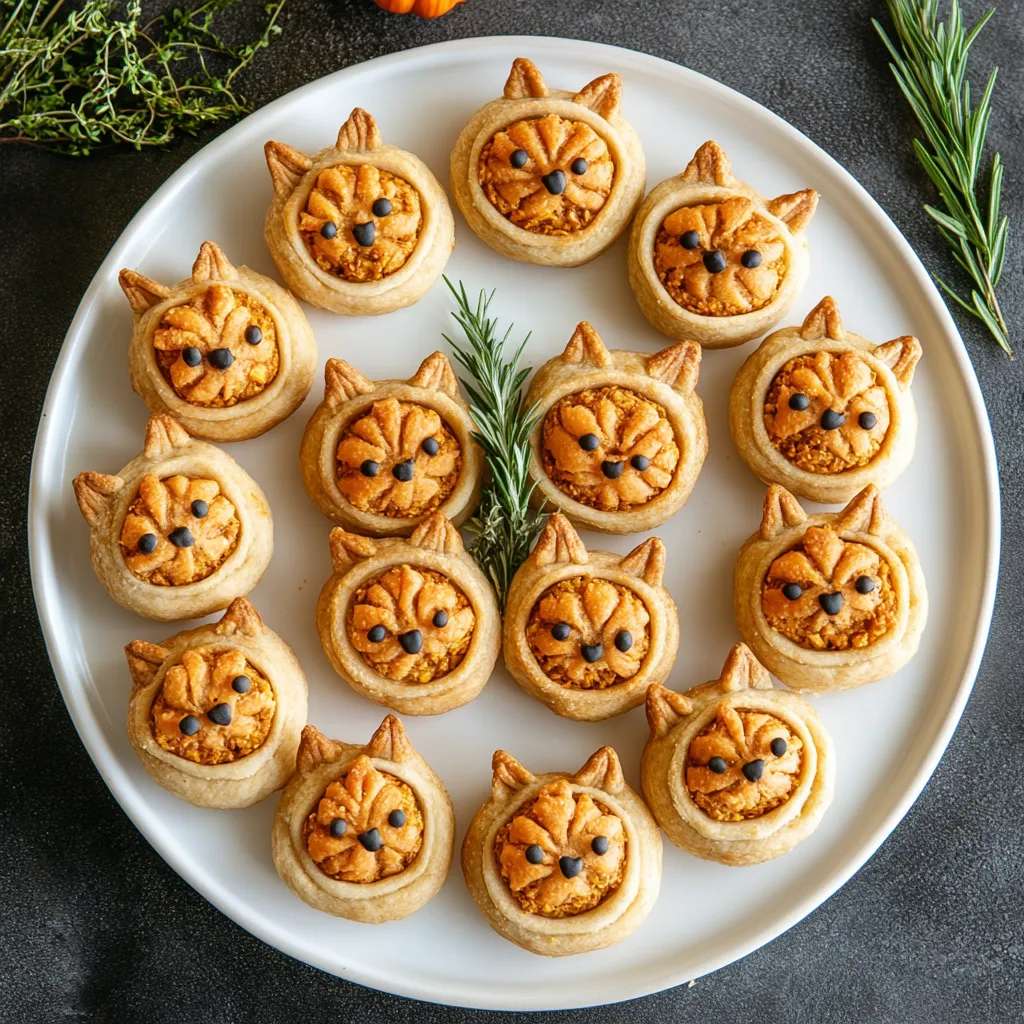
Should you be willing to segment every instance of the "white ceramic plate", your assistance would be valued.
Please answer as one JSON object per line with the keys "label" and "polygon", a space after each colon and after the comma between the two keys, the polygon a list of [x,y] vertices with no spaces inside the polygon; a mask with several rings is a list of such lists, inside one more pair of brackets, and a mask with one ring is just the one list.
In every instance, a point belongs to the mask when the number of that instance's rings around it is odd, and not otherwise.
{"label": "white ceramic plate", "polygon": [[[859,868],[900,820],[929,777],[960,716],[979,663],[991,613],[998,553],[998,490],[993,445],[976,381],[953,323],[921,264],[884,213],[842,168],[797,131],[752,101],[683,67],[610,46],[543,38],[488,38],[441,44],[380,58],[312,83],[257,112],[194,156],[137,214],[92,281],[70,329],[49,388],[36,448],[31,489],[31,558],[36,598],[57,680],[82,740],[116,798],[158,852],[196,889],[244,928],[296,958],[359,983],[421,999],[501,1009],[555,1009],[606,1003],[650,993],[719,968],[772,939],[821,903]],[[666,843],[662,894],[650,917],[630,939],[608,950],[557,962],[533,956],[496,936],[475,911],[456,863],[439,897],[406,921],[371,928],[318,914],[295,898],[274,874],[269,839],[276,799],[245,811],[207,812],[178,801],[151,782],[131,752],[123,727],[130,684],[121,648],[133,637],[159,641],[176,630],[131,616],[108,600],[89,567],[87,531],[73,500],[70,480],[81,469],[115,472],[139,451],[147,410],[129,388],[125,356],[131,320],[115,276],[126,265],[169,283],[184,277],[203,239],[217,240],[233,261],[275,274],[261,232],[271,191],[261,146],[273,137],[312,152],[329,143],[353,105],[364,105],[377,117],[385,140],[414,151],[446,182],[449,149],[471,112],[500,92],[512,59],[531,55],[553,86],[577,88],[608,70],[623,76],[625,111],[646,146],[649,186],[681,170],[699,144],[712,136],[724,146],[738,175],[769,196],[813,185],[823,197],[810,231],[812,275],[789,320],[798,321],[826,292],[835,296],[850,328],[878,341],[910,332],[923,339],[925,354],[913,386],[921,420],[916,458],[885,500],[918,545],[930,591],[931,616],[918,658],[889,681],[820,699],[818,705],[838,749],[837,800],[814,836],[783,859],[752,868],[732,869],[697,860]],[[738,639],[731,611],[732,569],[737,548],[759,523],[763,490],[734,452],[725,415],[729,384],[750,346],[705,355],[699,387],[707,411],[712,451],[688,506],[660,531],[668,547],[667,584],[679,607],[683,640],[670,684],[678,690],[717,676],[728,647]],[[314,598],[329,573],[328,523],[303,493],[296,464],[300,436],[322,388],[320,379],[303,409],[265,437],[229,448],[264,487],[274,510],[277,548],[270,570],[251,598],[270,625],[294,646],[311,681],[310,720],[329,736],[364,742],[384,713],[334,676],[314,630]],[[604,724],[580,724],[558,719],[498,672],[475,703],[440,717],[405,720],[413,741],[445,781],[457,808],[459,835],[489,791],[490,753],[502,746],[535,770],[575,769],[602,743],[616,747],[634,786],[646,730],[642,708]],[[610,346],[652,351],[667,343],[643,319],[627,284],[623,241],[585,268],[561,272],[507,262],[480,243],[461,221],[448,274],[471,288],[497,288],[496,312],[532,335],[526,357],[536,366],[561,350],[579,319],[592,320]],[[440,282],[417,306],[378,319],[349,319],[309,309],[321,357],[344,356],[372,378],[409,374],[452,327],[447,289]],[[602,539],[602,545],[625,553],[639,537]]]}

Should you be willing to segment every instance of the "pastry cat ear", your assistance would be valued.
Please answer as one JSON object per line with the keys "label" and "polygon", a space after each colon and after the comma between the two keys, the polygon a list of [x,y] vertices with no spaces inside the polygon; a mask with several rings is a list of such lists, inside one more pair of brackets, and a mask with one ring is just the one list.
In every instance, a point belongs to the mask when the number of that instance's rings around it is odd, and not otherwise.
{"label": "pastry cat ear", "polygon": [[371,538],[347,532],[340,527],[336,527],[330,532],[329,541],[333,567],[337,574],[343,574],[360,560],[373,556],[376,552],[376,546]]}
{"label": "pastry cat ear", "polygon": [[916,367],[923,353],[921,344],[917,338],[912,336],[903,336],[879,345],[874,350],[874,355],[891,368],[902,391],[908,390],[912,382]]}
{"label": "pastry cat ear", "polygon": [[325,381],[324,402],[332,408],[361,394],[367,394],[375,389],[373,383],[343,359],[329,358],[325,366]]}
{"label": "pastry cat ear", "polygon": [[124,488],[125,482],[121,477],[87,471],[79,474],[73,479],[73,488],[76,499],[83,516],[90,526],[96,526],[110,499]]}
{"label": "pastry cat ear", "polygon": [[365,749],[365,753],[370,757],[395,762],[408,761],[416,753],[401,722],[395,715],[388,714],[371,738]]}
{"label": "pastry cat ear", "polygon": [[732,691],[751,689],[772,689],[772,684],[769,674],[745,644],[739,643],[731,648],[723,667],[719,681],[723,690]]}
{"label": "pastry cat ear", "polygon": [[408,382],[412,386],[441,391],[453,397],[457,397],[459,392],[458,381],[450,362],[444,353],[437,351],[425,358],[416,373]]}
{"label": "pastry cat ear", "polygon": [[621,105],[622,83],[620,76],[614,73],[609,73],[596,78],[585,86],[574,98],[574,102],[587,107],[607,120],[619,113]]}
{"label": "pastry cat ear", "polygon": [[133,689],[140,689],[150,684],[153,680],[158,670],[169,655],[169,651],[161,646],[140,640],[129,642],[124,649],[133,684]]}
{"label": "pastry cat ear", "polygon": [[658,684],[651,684],[648,688],[646,696],[646,716],[652,736],[659,739],[669,733],[678,722],[690,714],[693,706],[689,698]]}
{"label": "pastry cat ear", "polygon": [[626,787],[619,758],[613,748],[605,745],[593,754],[572,778],[573,782],[580,786],[596,788],[613,795],[622,791]]}
{"label": "pastry cat ear", "polygon": [[548,96],[549,92],[545,80],[533,62],[526,58],[515,58],[509,76],[505,84],[503,94],[506,99],[542,98]]}
{"label": "pastry cat ear", "polygon": [[552,564],[562,564],[566,563],[585,564],[589,561],[589,556],[581,539],[569,522],[561,513],[553,513],[547,522],[530,556],[533,565],[540,569]]}
{"label": "pastry cat ear", "polygon": [[190,445],[193,439],[179,422],[166,413],[156,413],[151,416],[147,423],[143,452],[146,457],[151,459],[172,454],[175,449]]}
{"label": "pastry cat ear", "polygon": [[867,533],[875,536],[884,537],[891,531],[892,521],[882,502],[880,490],[873,484],[869,484],[853,498],[843,510],[837,515],[832,528],[838,533],[844,532]]}
{"label": "pastry cat ear", "polygon": [[345,745],[338,741],[328,739],[313,726],[308,724],[303,728],[296,758],[296,770],[303,776],[307,776],[322,764],[340,760],[345,754]]}
{"label": "pastry cat ear", "polygon": [[303,152],[280,142],[270,141],[264,145],[265,157],[271,177],[275,194],[282,199],[291,194],[304,174],[312,167],[312,160]]}
{"label": "pastry cat ear", "polygon": [[535,776],[524,767],[514,758],[503,750],[496,750],[492,758],[492,799],[496,801],[504,801],[508,796],[534,781]]}
{"label": "pastry cat ear", "polygon": [[222,249],[212,241],[205,241],[202,245],[192,268],[192,281],[198,284],[213,280],[235,280],[238,276],[237,270],[230,262]]}
{"label": "pastry cat ear", "polygon": [[665,545],[660,538],[654,537],[644,541],[623,558],[620,564],[621,570],[643,580],[647,584],[653,587],[661,586],[665,569],[666,557]]}
{"label": "pastry cat ear", "polygon": [[373,151],[381,148],[382,142],[375,119],[367,112],[361,108],[355,107],[344,124],[340,128],[336,143],[336,149],[347,152],[354,151]]}
{"label": "pastry cat ear", "polygon": [[806,317],[799,331],[802,340],[819,340],[828,339],[841,341],[846,338],[837,304],[831,296],[825,296]]}
{"label": "pastry cat ear", "polygon": [[797,233],[805,229],[813,217],[818,203],[819,195],[814,189],[808,188],[795,193],[782,195],[767,201],[766,205],[770,213],[786,223],[792,232]]}
{"label": "pastry cat ear", "polygon": [[464,552],[464,546],[457,528],[439,511],[435,511],[416,528],[409,538],[409,545],[444,554],[457,555]]}
{"label": "pastry cat ear", "polygon": [[709,140],[699,147],[694,156],[685,169],[681,177],[684,181],[725,186],[729,186],[735,181],[728,158],[719,145],[713,140]]}
{"label": "pastry cat ear", "polygon": [[767,540],[773,538],[785,528],[797,525],[807,520],[807,515],[795,497],[787,490],[779,485],[773,484],[768,488],[764,502],[760,533],[761,538]]}
{"label": "pastry cat ear", "polygon": [[240,634],[254,637],[260,635],[265,629],[262,619],[252,604],[244,597],[238,597],[232,601],[222,617],[216,625],[215,630],[218,634],[225,635]]}
{"label": "pastry cat ear", "polygon": [[681,393],[690,393],[695,389],[699,375],[702,353],[701,346],[695,342],[685,341],[668,347],[649,357],[646,366],[647,374],[653,378],[662,381]]}
{"label": "pastry cat ear", "polygon": [[577,326],[563,353],[562,359],[565,364],[576,364],[589,363],[598,367],[604,367],[609,365],[611,361],[610,355],[602,340],[591,324],[582,320]]}
{"label": "pastry cat ear", "polygon": [[132,270],[126,268],[121,270],[118,277],[119,285],[127,298],[135,314],[142,314],[151,307],[167,298],[171,293],[169,288]]}

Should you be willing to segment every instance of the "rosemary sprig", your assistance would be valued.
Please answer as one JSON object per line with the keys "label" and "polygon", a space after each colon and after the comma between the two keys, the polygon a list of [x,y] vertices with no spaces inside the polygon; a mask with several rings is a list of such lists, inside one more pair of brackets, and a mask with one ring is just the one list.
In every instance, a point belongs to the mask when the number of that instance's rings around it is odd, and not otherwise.
{"label": "rosemary sprig", "polygon": [[464,332],[468,344],[460,345],[444,334],[456,358],[472,379],[460,378],[468,397],[477,429],[473,435],[486,456],[490,477],[483,489],[477,514],[465,525],[475,535],[469,550],[494,586],[503,611],[513,575],[529,554],[548,514],[529,505],[534,486],[527,475],[530,457],[529,437],[538,421],[533,408],[525,409],[522,388],[531,368],[518,366],[529,334],[508,358],[504,350],[512,331],[512,324],[499,338],[496,319],[487,316],[494,293],[480,292],[474,308],[461,281],[457,287],[445,278],[459,308],[451,314]]}
{"label": "rosemary sprig", "polygon": [[236,91],[235,78],[282,29],[278,23],[285,0],[273,0],[264,7],[268,19],[258,40],[241,44],[230,44],[216,32],[216,18],[238,0],[209,0],[194,9],[176,9],[143,25],[140,0],[89,0],[65,10],[62,0],[0,0],[0,142],[29,142],[80,156],[100,146],[127,142],[137,149],[166,145],[180,130],[194,135],[205,124],[234,118],[248,111],[246,102]]}
{"label": "rosemary sprig", "polygon": [[995,11],[991,8],[972,29],[965,27],[958,0],[951,0],[948,18],[940,20],[940,0],[886,0],[899,46],[894,44],[876,19],[871,19],[893,59],[890,66],[923,131],[926,141],[916,138],[912,141],[917,157],[939,192],[945,211],[928,204],[923,206],[952,250],[954,258],[974,282],[969,302],[936,275],[935,279],[948,296],[981,321],[1008,356],[1013,357],[1006,325],[996,294],[1006,250],[1008,219],[999,215],[1003,166],[997,152],[992,159],[986,203],[980,193],[985,140],[998,68],[992,70],[977,107],[972,110],[970,85],[966,73],[969,48]]}

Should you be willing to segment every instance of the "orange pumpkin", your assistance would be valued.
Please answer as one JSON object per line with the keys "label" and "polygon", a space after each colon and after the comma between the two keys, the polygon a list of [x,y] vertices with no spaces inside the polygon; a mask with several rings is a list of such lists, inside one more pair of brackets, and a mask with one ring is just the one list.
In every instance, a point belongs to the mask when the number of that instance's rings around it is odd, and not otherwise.
{"label": "orange pumpkin", "polygon": [[406,14],[411,13],[423,18],[436,18],[445,14],[463,0],[375,0],[378,6],[389,12],[397,14]]}

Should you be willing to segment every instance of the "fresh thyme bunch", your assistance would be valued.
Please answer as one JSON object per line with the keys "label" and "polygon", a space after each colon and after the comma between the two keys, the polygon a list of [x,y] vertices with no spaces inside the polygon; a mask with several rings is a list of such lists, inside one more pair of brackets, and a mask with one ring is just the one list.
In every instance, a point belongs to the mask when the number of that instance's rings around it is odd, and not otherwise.
{"label": "fresh thyme bunch", "polygon": [[531,368],[518,366],[529,334],[508,358],[504,352],[513,325],[499,338],[496,319],[487,317],[493,293],[480,292],[474,308],[461,281],[457,288],[446,276],[445,280],[459,307],[452,315],[465,333],[468,344],[461,346],[444,334],[457,360],[473,379],[460,378],[470,401],[471,410],[477,429],[474,436],[485,454],[491,477],[483,488],[479,510],[466,526],[475,536],[469,550],[495,587],[502,611],[513,575],[526,558],[548,515],[530,506],[533,485],[527,472],[530,458],[529,436],[539,420],[532,409],[525,409],[522,386]]}
{"label": "fresh thyme bunch", "polygon": [[1005,257],[1009,221],[999,213],[1003,167],[998,153],[994,154],[989,175],[987,201],[980,196],[985,137],[991,110],[991,100],[998,69],[992,69],[976,109],[972,109],[970,84],[966,75],[969,48],[995,11],[991,8],[972,29],[965,27],[958,0],[952,0],[946,22],[940,19],[940,0],[886,0],[898,45],[891,40],[877,20],[872,21],[892,57],[892,70],[927,140],[913,139],[914,152],[938,190],[945,211],[926,204],[925,208],[952,249],[954,258],[973,280],[969,302],[936,276],[936,280],[948,296],[981,321],[1008,356],[1013,355],[996,292]]}
{"label": "fresh thyme bunch", "polygon": [[69,154],[83,155],[100,146],[127,142],[137,149],[166,145],[180,130],[194,135],[205,124],[234,118],[248,112],[245,100],[236,93],[235,78],[281,29],[278,22],[285,0],[273,0],[264,7],[268,19],[257,41],[237,45],[228,43],[215,31],[215,19],[238,0],[210,0],[193,9],[178,9],[142,24],[140,0],[86,0],[66,9],[62,0],[0,0],[0,142],[26,142],[47,146]]}

